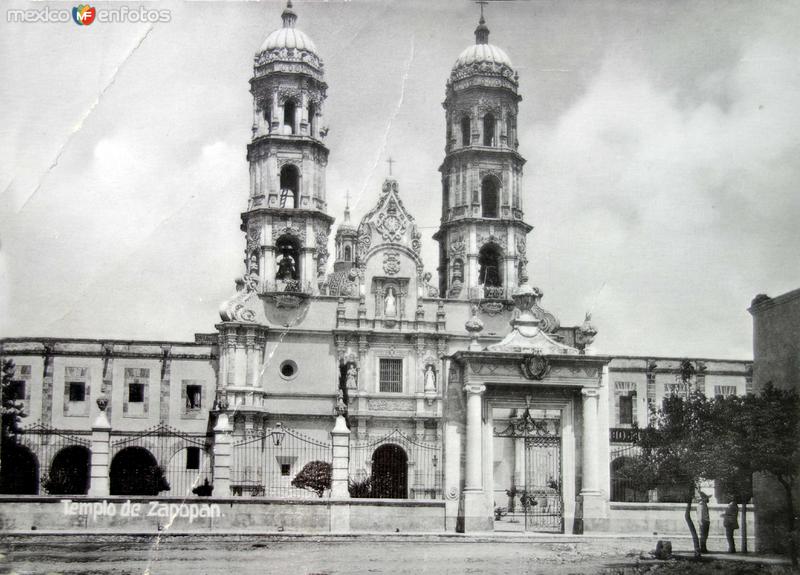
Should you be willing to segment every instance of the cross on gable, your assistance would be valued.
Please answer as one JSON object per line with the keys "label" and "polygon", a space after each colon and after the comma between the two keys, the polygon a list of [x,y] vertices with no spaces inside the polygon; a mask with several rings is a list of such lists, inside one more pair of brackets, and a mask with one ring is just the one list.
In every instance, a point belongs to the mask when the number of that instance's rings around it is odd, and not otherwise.
{"label": "cross on gable", "polygon": [[387,162],[389,165],[389,173],[390,177],[392,175],[392,171],[393,163],[395,163],[395,162],[390,156],[387,160]]}

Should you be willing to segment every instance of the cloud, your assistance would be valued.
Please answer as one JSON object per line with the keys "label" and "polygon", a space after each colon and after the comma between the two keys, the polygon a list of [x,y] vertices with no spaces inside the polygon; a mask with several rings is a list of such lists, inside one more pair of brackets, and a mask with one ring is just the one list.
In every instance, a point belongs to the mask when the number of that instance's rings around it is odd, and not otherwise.
{"label": "cloud", "polygon": [[[783,44],[760,43],[746,48],[740,61],[723,77],[712,80],[725,85],[726,101],[711,97],[686,101],[675,89],[659,88],[644,63],[608,56],[582,97],[552,125],[535,125],[522,135],[524,147],[535,151],[529,163],[536,169],[528,178],[530,193],[525,211],[538,227],[535,237],[536,254],[558,254],[543,261],[540,277],[554,286],[548,303],[565,311],[574,323],[579,317],[578,303],[593,307],[603,349],[610,352],[668,354],[720,354],[716,341],[722,336],[735,342],[724,355],[749,356],[749,317],[744,310],[765,275],[786,274],[783,263],[792,259],[791,251],[800,239],[795,221],[800,205],[795,189],[800,171],[794,156],[800,144],[800,116],[788,95],[800,93],[800,76],[795,72],[796,53],[787,53]],[[599,286],[606,286],[594,302]]]}

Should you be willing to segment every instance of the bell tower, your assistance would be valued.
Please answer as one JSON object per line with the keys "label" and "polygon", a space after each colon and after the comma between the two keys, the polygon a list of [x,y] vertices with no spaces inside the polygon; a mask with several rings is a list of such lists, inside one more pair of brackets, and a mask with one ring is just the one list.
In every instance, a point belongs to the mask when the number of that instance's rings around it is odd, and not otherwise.
{"label": "bell tower", "polygon": [[327,87],[324,79],[323,64],[311,39],[296,27],[297,17],[290,0],[282,14],[282,27],[270,33],[255,56],[253,77],[250,81],[253,104],[252,140],[247,151],[250,173],[250,191],[247,211],[242,214],[242,229],[246,234],[245,266],[247,276],[257,281],[258,293],[295,291],[310,294],[318,293],[318,287],[324,278],[328,254],[327,244],[333,218],[327,214],[325,173],[329,151],[323,142],[327,132],[323,124],[323,109]]}
{"label": "bell tower", "polygon": [[464,50],[456,61],[446,85],[446,95],[443,105],[446,117],[446,135],[445,158],[439,169],[442,175],[442,210],[440,227],[434,237],[439,243],[439,261],[440,293],[451,299],[510,299],[513,289],[527,280],[526,236],[533,228],[523,221],[521,187],[524,159],[517,151],[518,81],[518,77],[505,51],[489,43],[489,31],[482,13],[475,34],[475,44]]}

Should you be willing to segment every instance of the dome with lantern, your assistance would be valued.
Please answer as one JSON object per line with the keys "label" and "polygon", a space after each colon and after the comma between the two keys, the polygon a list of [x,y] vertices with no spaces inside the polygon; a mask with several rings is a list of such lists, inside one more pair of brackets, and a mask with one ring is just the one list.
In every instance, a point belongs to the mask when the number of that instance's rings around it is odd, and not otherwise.
{"label": "dome with lantern", "polygon": [[489,34],[489,29],[483,16],[481,16],[478,26],[475,31],[476,42],[461,52],[452,69],[450,80],[455,81],[474,75],[497,75],[516,80],[517,75],[513,68],[510,58],[504,50],[488,42]]}
{"label": "dome with lantern", "polygon": [[291,0],[289,0],[282,14],[282,27],[270,33],[264,41],[255,56],[256,67],[276,62],[302,62],[321,72],[323,65],[314,43],[308,35],[296,27],[297,15],[293,9]]}

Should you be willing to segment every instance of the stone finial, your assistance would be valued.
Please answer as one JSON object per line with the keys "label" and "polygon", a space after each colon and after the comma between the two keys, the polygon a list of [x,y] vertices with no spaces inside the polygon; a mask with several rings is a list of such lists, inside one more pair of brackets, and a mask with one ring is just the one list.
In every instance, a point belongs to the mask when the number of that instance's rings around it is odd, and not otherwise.
{"label": "stone finial", "polygon": [[587,311],[583,324],[577,329],[576,336],[576,344],[583,354],[587,347],[592,344],[597,333],[597,330],[591,322],[591,313]]}
{"label": "stone finial", "polygon": [[96,403],[101,412],[105,412],[107,408],[109,401],[107,396],[103,395],[101,395],[96,399]]}
{"label": "stone finial", "polygon": [[484,328],[483,322],[477,317],[478,311],[478,306],[474,303],[471,308],[471,312],[472,314],[469,320],[465,323],[465,328],[472,338],[469,347],[470,351],[479,351],[481,348],[477,340],[479,334]]}

